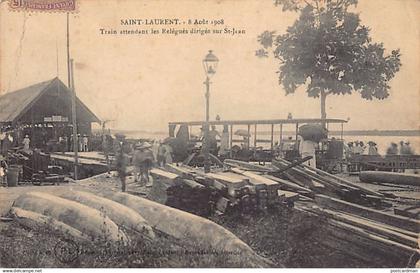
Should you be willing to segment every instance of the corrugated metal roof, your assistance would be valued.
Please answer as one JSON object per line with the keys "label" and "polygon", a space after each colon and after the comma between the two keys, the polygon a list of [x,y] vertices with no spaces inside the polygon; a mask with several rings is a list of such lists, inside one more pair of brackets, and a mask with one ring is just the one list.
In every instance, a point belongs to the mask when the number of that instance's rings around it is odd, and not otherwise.
{"label": "corrugated metal roof", "polygon": [[7,93],[0,97],[0,122],[4,123],[8,122],[12,122],[45,90],[56,78],[54,79],[32,85],[28,87],[11,92]]}

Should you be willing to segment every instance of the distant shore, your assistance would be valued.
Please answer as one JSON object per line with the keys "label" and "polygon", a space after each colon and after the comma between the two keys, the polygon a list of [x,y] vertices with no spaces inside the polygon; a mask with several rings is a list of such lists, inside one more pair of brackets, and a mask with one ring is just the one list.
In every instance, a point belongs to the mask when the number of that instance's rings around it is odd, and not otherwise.
{"label": "distant shore", "polygon": [[[404,137],[405,136],[420,136],[420,130],[344,130],[343,133],[344,136],[400,136]],[[135,130],[129,130],[111,129],[111,134],[119,133],[123,133],[129,135],[155,135],[157,136],[168,135],[168,132],[160,131]],[[341,131],[333,130],[328,133],[331,135],[341,135]],[[272,133],[269,131],[258,131],[258,135],[269,135]],[[286,135],[292,135],[296,133],[293,131],[284,131],[283,133]],[[95,129],[92,131],[99,133],[102,131],[99,129]],[[275,131],[274,134],[279,136],[279,132]]]}

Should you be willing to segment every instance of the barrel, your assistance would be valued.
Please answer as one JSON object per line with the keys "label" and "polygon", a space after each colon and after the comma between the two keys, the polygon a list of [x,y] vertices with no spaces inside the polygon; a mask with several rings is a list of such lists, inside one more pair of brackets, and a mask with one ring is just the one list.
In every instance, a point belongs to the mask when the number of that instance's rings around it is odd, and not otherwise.
{"label": "barrel", "polygon": [[8,187],[13,187],[17,186],[18,182],[19,172],[19,167],[15,166],[9,166],[9,168],[7,170],[7,183]]}

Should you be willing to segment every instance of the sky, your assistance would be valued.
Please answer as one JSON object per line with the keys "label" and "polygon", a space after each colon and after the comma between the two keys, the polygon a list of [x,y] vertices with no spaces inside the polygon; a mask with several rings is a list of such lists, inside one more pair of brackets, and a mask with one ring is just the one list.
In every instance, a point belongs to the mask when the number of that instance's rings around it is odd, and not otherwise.
{"label": "sky", "polygon": [[[295,94],[286,96],[282,86],[278,82],[279,61],[272,57],[263,59],[255,57],[255,50],[260,49],[256,36],[267,30],[274,30],[279,34],[284,33],[297,17],[296,13],[283,11],[268,0],[205,0],[201,1],[185,0],[162,1],[124,0],[80,0],[77,12],[70,15],[70,53],[75,62],[75,88],[78,96],[101,120],[113,120],[108,125],[119,129],[165,131],[169,121],[203,120],[205,116],[205,77],[202,60],[210,48],[220,60],[216,74],[211,78],[210,112],[211,120],[218,114],[222,119],[262,119],[285,118],[289,112],[296,118],[320,117],[320,100],[307,97],[304,88],[298,89]],[[327,100],[327,115],[331,118],[351,118],[345,129],[419,129],[420,107],[420,72],[419,16],[420,0],[360,0],[355,10],[360,14],[362,23],[371,28],[371,36],[374,42],[382,42],[388,51],[400,48],[402,67],[391,82],[390,98],[382,101],[375,100],[371,101],[363,100],[358,93],[344,96],[330,96]],[[62,13],[34,13],[10,11],[5,1],[0,6],[0,95],[11,91],[58,76],[67,84],[66,43],[66,15]],[[100,35],[100,29],[147,28],[143,26],[121,27],[120,19],[138,19],[166,18],[224,20],[223,27],[245,29],[245,35]]]}

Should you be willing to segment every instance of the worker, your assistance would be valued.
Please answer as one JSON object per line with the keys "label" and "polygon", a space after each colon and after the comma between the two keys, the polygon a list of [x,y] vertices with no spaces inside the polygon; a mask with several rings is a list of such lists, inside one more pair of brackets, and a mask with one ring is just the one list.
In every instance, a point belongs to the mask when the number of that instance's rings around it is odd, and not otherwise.
{"label": "worker", "polygon": [[119,178],[121,179],[122,192],[126,192],[126,181],[125,181],[127,173],[127,167],[129,159],[128,157],[127,144],[125,139],[125,135],[117,133],[115,136],[116,138],[114,142],[113,149],[114,147],[114,153],[116,156],[116,166]]}
{"label": "worker", "polygon": [[226,156],[229,152],[229,138],[228,125],[224,125],[223,131],[221,136],[220,143],[219,155],[224,156]]}
{"label": "worker", "polygon": [[82,142],[82,151],[84,152],[88,152],[88,144],[89,140],[87,135],[83,135]]}
{"label": "worker", "polygon": [[212,129],[208,134],[208,142],[209,152],[214,155],[217,156],[218,151],[217,142],[217,137],[221,137],[219,133],[216,129],[216,126],[214,125],[212,125]]}
{"label": "worker", "polygon": [[312,158],[304,163],[305,164],[308,166],[315,168],[316,168],[316,153],[315,155],[317,143],[311,140],[307,140],[303,139],[304,140],[300,142],[300,146],[299,149],[301,152],[301,157],[304,158],[309,156],[313,157]]}
{"label": "worker", "polygon": [[7,170],[8,166],[3,155],[0,154],[0,185],[3,184],[7,184]]}
{"label": "worker", "polygon": [[398,145],[396,143],[392,142],[390,148],[389,146],[386,152],[386,155],[397,155],[398,153]]}
{"label": "worker", "polygon": [[410,142],[408,140],[406,143],[405,141],[406,150],[408,155],[415,155],[415,153],[414,149],[410,146]]}
{"label": "worker", "polygon": [[150,182],[149,177],[149,170],[152,168],[154,159],[153,154],[153,153],[150,148],[152,147],[149,143],[145,142],[144,143],[138,144],[135,147],[135,151],[133,157],[133,164],[135,168],[134,177],[136,182],[140,182],[141,184],[145,181],[146,182],[146,186],[152,186],[148,183]]}
{"label": "worker", "polygon": [[9,133],[7,132],[5,135],[4,140],[3,138],[1,149],[1,153],[3,156],[7,156],[8,151],[11,147],[12,146],[12,142],[11,142],[9,137]]}
{"label": "worker", "polygon": [[26,152],[28,152],[30,148],[30,140],[28,135],[25,135],[25,136],[22,142],[23,146],[23,150]]}
{"label": "worker", "polygon": [[163,167],[165,166],[166,162],[166,149],[165,144],[161,142],[159,145],[157,155],[157,162],[158,166]]}
{"label": "worker", "polygon": [[378,155],[378,150],[375,142],[371,141],[369,141],[368,144],[369,145],[368,150],[368,155]]}
{"label": "worker", "polygon": [[164,156],[165,158],[165,163],[168,164],[169,164],[173,162],[173,158],[172,153],[173,155],[173,150],[171,146],[169,144],[165,144],[164,146],[165,152]]}
{"label": "worker", "polygon": [[400,155],[412,155],[413,153],[409,142],[400,141],[400,145],[399,152]]}
{"label": "worker", "polygon": [[78,150],[79,152],[83,151],[83,140],[80,134],[77,135],[78,139]]}

